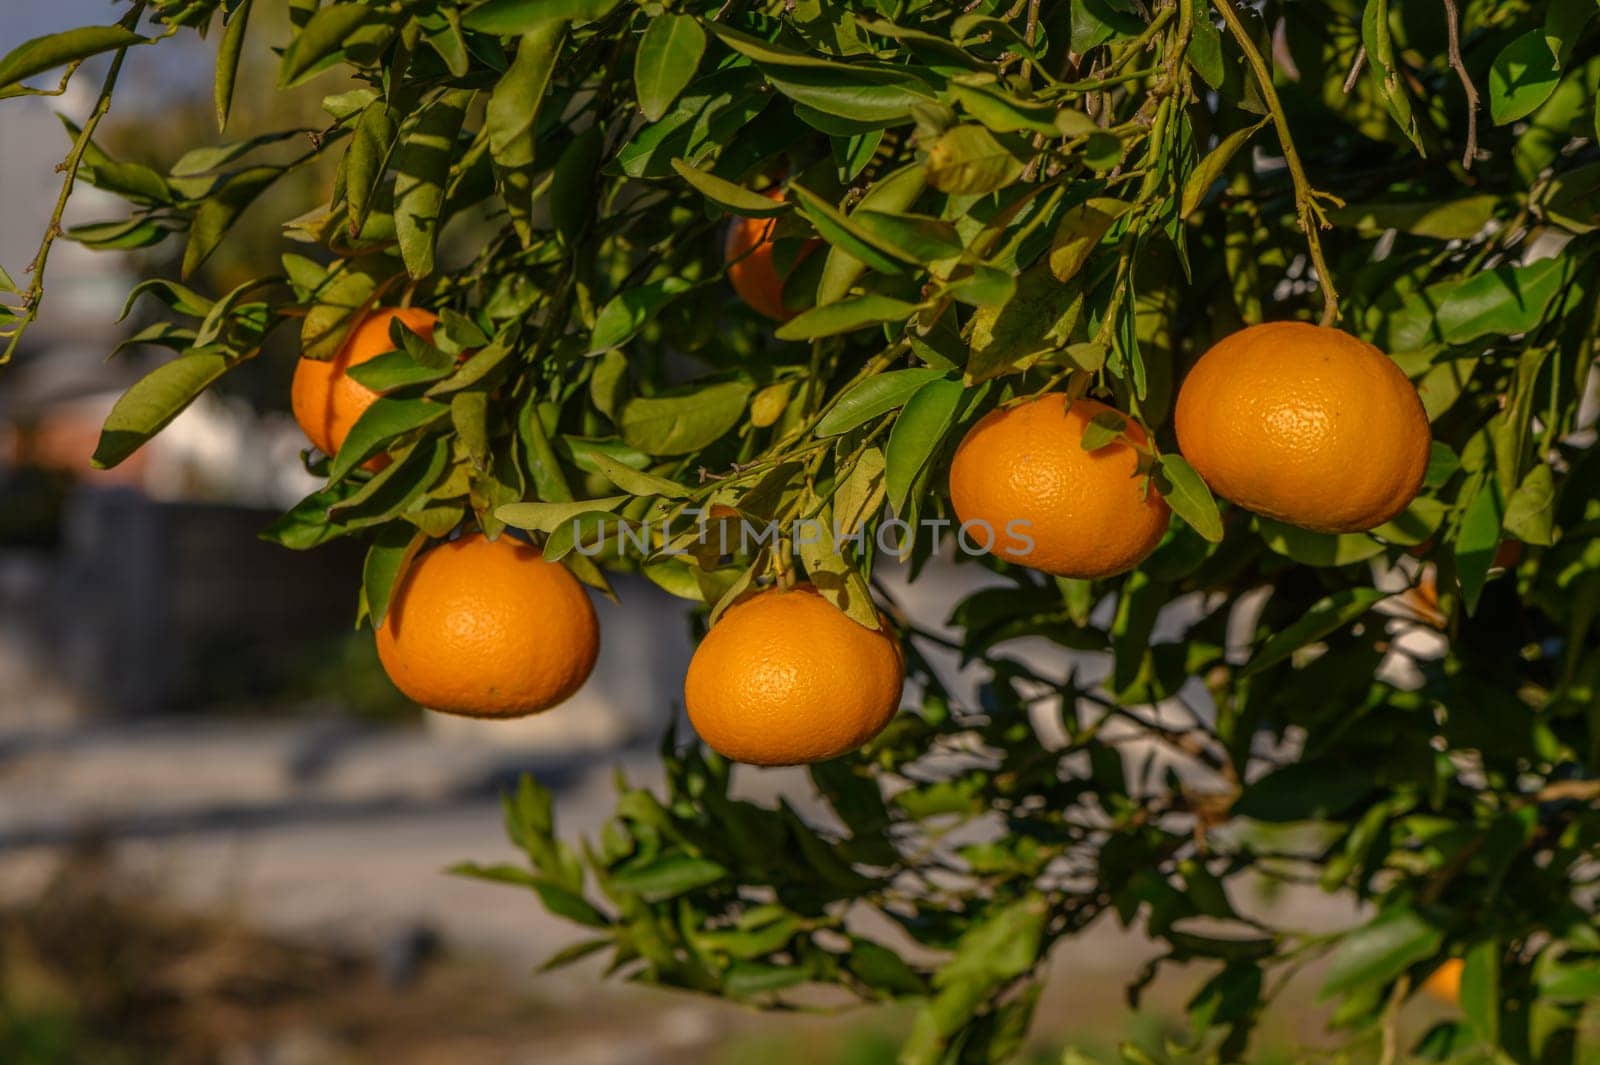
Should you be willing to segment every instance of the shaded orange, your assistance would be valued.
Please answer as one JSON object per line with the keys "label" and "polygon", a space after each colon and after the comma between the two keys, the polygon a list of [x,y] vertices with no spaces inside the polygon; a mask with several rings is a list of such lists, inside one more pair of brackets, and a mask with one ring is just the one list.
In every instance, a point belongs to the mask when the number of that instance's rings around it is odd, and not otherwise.
{"label": "shaded orange", "polygon": [[[362,415],[380,396],[348,375],[350,368],[396,348],[390,337],[390,323],[397,318],[423,339],[431,343],[438,316],[423,308],[387,308],[376,310],[353,328],[334,357],[325,361],[303,357],[298,361],[291,388],[291,404],[295,419],[315,447],[329,456],[336,455],[346,436]],[[387,458],[380,456],[366,464],[366,468],[381,468]]]}
{"label": "shaded orange", "polygon": [[696,731],[707,744],[731,760],[760,765],[792,765],[828,760],[857,748],[882,731],[897,710],[904,679],[903,657],[898,641],[885,627],[875,631],[856,623],[808,584],[759,592],[729,608],[703,639],[690,662],[684,689],[687,712]]}
{"label": "shaded orange", "polygon": [[[973,427],[959,445],[950,468],[950,496],[962,523],[978,523],[970,539],[980,541],[988,530],[993,530],[992,553],[1013,562],[1056,575],[1082,579],[1104,578],[1133,568],[1153,551],[1168,528],[1170,510],[1139,469],[1139,452],[1123,438],[1090,453],[1081,446],[1084,431],[1094,417],[1113,409],[1092,399],[1079,399],[1068,406],[1065,395],[1054,392],[1028,402],[991,412]],[[1146,433],[1130,419],[1124,435],[1141,447],[1147,445]],[[1032,547],[1011,535],[1012,523],[1022,523]]]}
{"label": "shaded orange", "polygon": [[479,533],[437,546],[418,557],[402,579],[376,637],[378,653],[388,676],[402,692],[428,709],[467,716],[501,718],[524,716],[554,707],[578,691],[592,671],[599,649],[598,621],[586,591],[563,565],[546,561],[538,550],[506,536],[491,542]]}
{"label": "shaded orange", "polygon": [[1422,987],[1423,991],[1442,1002],[1453,1005],[1459,1004],[1461,983],[1464,963],[1460,958],[1452,958],[1444,962],[1432,971],[1424,981]]}
{"label": "shaded orange", "polygon": [[[775,219],[737,217],[730,224],[724,246],[728,280],[735,291],[748,306],[767,317],[780,322],[793,318],[798,312],[784,307],[783,293],[786,276],[780,273],[774,259],[773,233],[776,226]],[[807,241],[796,257],[797,264],[814,250],[816,241]],[[763,194],[769,199],[780,202],[783,198],[782,190],[775,186]]]}
{"label": "shaded orange", "polygon": [[1427,417],[1414,386],[1382,350],[1339,330],[1294,321],[1255,325],[1224,338],[1203,355],[1184,380],[1176,405],[1175,424],[1181,453],[1216,493],[1251,511],[1314,531],[1337,533],[1364,531],[1386,522],[1404,510],[1420,489],[1428,463],[1431,439]]}

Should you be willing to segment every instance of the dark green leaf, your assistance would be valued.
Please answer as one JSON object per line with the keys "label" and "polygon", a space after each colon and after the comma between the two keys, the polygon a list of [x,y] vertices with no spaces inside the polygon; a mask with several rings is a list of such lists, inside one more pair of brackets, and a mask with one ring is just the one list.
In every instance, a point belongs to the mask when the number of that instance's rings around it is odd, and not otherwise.
{"label": "dark green leaf", "polygon": [[917,391],[930,382],[945,376],[944,371],[933,368],[913,368],[885,372],[865,379],[842,393],[819,420],[814,431],[819,438],[840,435],[881,415],[904,405]]}
{"label": "dark green leaf", "polygon": [[380,452],[387,443],[402,435],[434,425],[449,416],[449,406],[418,399],[398,399],[385,397],[377,400],[364,412],[351,429],[333,460],[329,472],[330,481],[340,480],[359,465]]}
{"label": "dark green leaf", "polygon": [[1157,482],[1155,487],[1174,512],[1210,542],[1220,542],[1224,532],[1219,508],[1208,487],[1196,471],[1179,455],[1170,453],[1160,455],[1157,464]]}
{"label": "dark green leaf", "polygon": [[1377,602],[1385,597],[1386,593],[1377,589],[1356,587],[1343,590],[1320,600],[1295,622],[1272,636],[1252,658],[1244,670],[1244,675],[1254,674],[1288,657],[1301,648],[1325,637],[1361,617]]}
{"label": "dark green leaf", "polygon": [[90,26],[34,38],[23,43],[0,59],[0,94],[11,88],[21,81],[60,66],[98,54],[149,42],[146,38],[122,26]]}
{"label": "dark green leaf", "polygon": [[870,294],[842,300],[805,311],[777,329],[774,335],[783,340],[808,340],[841,334],[875,324],[891,322],[903,322],[917,311],[916,305],[888,297]]}
{"label": "dark green leaf", "polygon": [[175,418],[201,393],[236,364],[222,354],[196,352],[163,364],[143,378],[119,398],[107,418],[91,461],[96,469],[108,469],[119,464]]}
{"label": "dark green leaf", "polygon": [[660,119],[693,77],[706,47],[706,35],[696,19],[686,15],[662,14],[651,20],[638,46],[634,74],[638,102],[647,120],[654,121]]}
{"label": "dark green leaf", "polygon": [[885,452],[886,464],[886,484],[890,506],[899,514],[903,514],[912,486],[951,427],[965,392],[962,382],[940,378],[928,381],[909,398],[893,426]]}
{"label": "dark green leaf", "polygon": [[718,863],[706,859],[678,854],[668,856],[643,865],[614,870],[609,878],[610,887],[616,891],[636,894],[651,900],[670,898],[726,879],[729,871]]}
{"label": "dark green leaf", "polygon": [[446,183],[450,172],[457,139],[474,93],[469,90],[452,89],[442,94],[424,109],[416,124],[397,152],[394,194],[394,217],[402,256],[411,278],[422,278],[432,274]]}
{"label": "dark green leaf", "polygon": [[1441,931],[1430,924],[1408,906],[1396,905],[1385,910],[1369,923],[1348,933],[1335,951],[1324,980],[1319,997],[1326,998],[1357,990],[1368,985],[1382,985],[1393,979],[1410,966],[1437,953],[1442,937]]}
{"label": "dark green leaf", "polygon": [[747,382],[733,381],[708,386],[673,396],[636,398],[628,401],[620,410],[619,425],[624,441],[647,454],[668,456],[695,452],[718,440],[740,421],[753,388]]}

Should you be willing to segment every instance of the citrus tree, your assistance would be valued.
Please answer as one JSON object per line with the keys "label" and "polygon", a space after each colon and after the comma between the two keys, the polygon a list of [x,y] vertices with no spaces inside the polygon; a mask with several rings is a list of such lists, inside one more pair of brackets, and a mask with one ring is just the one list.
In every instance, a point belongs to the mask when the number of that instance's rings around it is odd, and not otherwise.
{"label": "citrus tree", "polygon": [[[131,340],[173,351],[110,414],[95,462],[114,466],[274,336],[294,337],[303,358],[294,389],[322,487],[265,534],[292,550],[351,535],[371,541],[359,601],[402,688],[457,712],[521,713],[560,701],[593,661],[592,615],[566,584],[636,571],[716,618],[688,690],[691,720],[717,751],[668,737],[664,794],[622,783],[615,817],[580,846],[558,836],[550,795],[528,780],[506,806],[525,865],[465,869],[531,889],[545,907],[594,933],[555,962],[602,952],[628,977],[772,1007],[817,1001],[818,989],[915,1007],[902,1062],[1004,1062],[1022,1047],[1051,952],[1097,921],[1135,927],[1161,949],[1130,995],[1175,963],[1200,971],[1181,1055],[1237,1061],[1273,996],[1304,970],[1330,1005],[1330,1024],[1386,1059],[1572,1062],[1596,1042],[1600,812],[1600,472],[1592,445],[1600,208],[1600,37],[1591,0],[856,0],[139,0],[116,22],[28,42],[0,61],[0,96],[60,92],[71,78],[104,72],[96,107],[72,135],[64,175],[126,198],[128,214],[61,233],[59,211],[2,320],[14,347],[38,308],[53,240],[118,250],[181,241],[183,277],[151,277],[133,293],[171,311]],[[126,55],[187,31],[217,34],[217,139],[159,169],[110,157],[95,142]],[[323,158],[338,162],[327,196],[286,220],[281,272],[214,293],[185,285],[267,188]],[[560,661],[452,651],[449,626],[412,640],[431,674],[418,678],[393,619],[411,576],[437,618],[463,585],[517,625],[562,632]],[[992,569],[998,582],[947,607],[957,640],[913,628],[873,576],[899,561],[914,580],[938,553]],[[327,87],[322,126],[228,141],[230,101],[313,82]],[[749,762],[807,762],[827,818],[738,798],[730,756]],[[1277,884],[1307,884],[1363,904],[1347,928],[1314,932],[1268,920],[1255,899]],[[1459,1012],[1400,1045],[1397,1015],[1427,980],[1459,999]],[[953,652],[983,675],[975,694],[952,688],[926,657]],[[236,84],[241,54],[276,51],[278,85]],[[1012,643],[1026,636],[1074,653],[1064,677]],[[1030,550],[995,539],[1020,514]]]}

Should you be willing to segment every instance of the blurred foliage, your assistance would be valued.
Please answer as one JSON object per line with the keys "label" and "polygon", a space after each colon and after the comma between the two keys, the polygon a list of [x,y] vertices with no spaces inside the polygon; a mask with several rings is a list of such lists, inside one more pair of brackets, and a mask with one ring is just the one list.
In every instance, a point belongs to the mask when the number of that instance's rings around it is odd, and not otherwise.
{"label": "blurred foliage", "polygon": [[[1245,322],[1322,315],[1381,345],[1419,385],[1437,440],[1424,493],[1405,515],[1367,535],[1317,536],[1222,508],[1190,477],[1167,541],[1136,573],[1089,585],[996,566],[1006,582],[953,605],[957,650],[987,677],[975,700],[954,697],[925,655],[949,640],[909,630],[906,656],[919,702],[860,755],[811,770],[829,820],[739,798],[718,758],[668,743],[664,795],[621,783],[617,817],[579,848],[559,839],[550,797],[531,782],[508,802],[508,823],[529,864],[466,870],[531,889],[548,909],[595,931],[589,950],[629,977],[767,1006],[793,1005],[818,988],[917,1008],[904,1065],[1011,1060],[1023,1048],[1050,949],[1098,920],[1134,926],[1163,948],[1132,996],[1169,961],[1208,968],[1173,1054],[1233,1062],[1289,975],[1317,962],[1335,1030],[1394,1059],[1398,1011],[1436,966],[1463,960],[1462,1011],[1404,1049],[1426,1061],[1582,1061],[1600,1010],[1600,694],[1600,487],[1589,408],[1597,312],[1600,41],[1590,0],[1211,1],[659,0],[167,0],[129,6],[123,22],[32,42],[0,61],[0,94],[28,91],[21,79],[191,27],[220,32],[216,113],[338,70],[316,128],[195,146],[163,171],[103,152],[86,122],[66,170],[128,199],[132,213],[68,235],[107,250],[182,244],[178,275],[138,287],[174,313],[134,338],[174,352],[112,412],[96,459],[114,466],[279,331],[326,359],[354,318],[382,299],[439,308],[437,348],[406,332],[358,377],[383,393],[334,456],[311,461],[329,482],[270,531],[294,549],[376,531],[362,602],[376,616],[416,548],[463,525],[523,527],[593,586],[628,568],[713,609],[799,556],[806,571],[840,607],[875,625],[871,583],[886,506],[906,520],[945,517],[944,460],[968,424],[1001,401],[1053,388],[1104,395],[1149,427],[1177,484],[1168,417],[1176,382],[1208,344]],[[195,280],[269,188],[334,160],[334,184],[285,223],[302,250],[224,292]],[[730,300],[720,250],[727,216],[773,216],[794,318],[777,329]],[[719,503],[756,522],[838,521],[867,539],[714,553],[692,529],[660,534],[660,519]],[[1350,896],[1366,916],[1335,934],[1277,926],[1246,902],[1261,879]],[[238,75],[257,14],[282,9],[276,89]],[[1046,675],[1007,644],[1026,635],[1087,656],[1067,676]],[[574,549],[651,517],[646,558]],[[6,316],[24,325],[40,293],[38,275]],[[913,576],[934,553],[926,535],[907,550]],[[362,462],[385,450],[394,461],[369,478]],[[860,931],[863,910],[894,934]]]}

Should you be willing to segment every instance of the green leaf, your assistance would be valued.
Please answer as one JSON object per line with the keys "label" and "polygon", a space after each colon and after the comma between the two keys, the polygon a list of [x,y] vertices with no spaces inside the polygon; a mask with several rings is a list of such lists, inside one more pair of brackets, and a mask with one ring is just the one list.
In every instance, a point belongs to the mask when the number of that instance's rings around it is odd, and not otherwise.
{"label": "green leaf", "polygon": [[923,215],[888,213],[871,209],[862,205],[848,216],[850,221],[885,244],[892,246],[908,257],[926,264],[961,256],[965,248],[962,240],[953,223]]}
{"label": "green leaf", "polygon": [[819,420],[814,430],[816,437],[823,438],[840,435],[879,416],[904,405],[917,391],[930,382],[945,377],[945,372],[940,369],[919,367],[885,372],[867,378],[843,392]]}
{"label": "green leaf", "polygon": [[433,272],[445,189],[458,137],[474,92],[470,90],[453,89],[445,92],[423,110],[414,129],[406,137],[395,157],[394,218],[402,257],[409,275],[420,280]]}
{"label": "green leaf", "polygon": [[1375,775],[1370,767],[1329,760],[1313,760],[1289,764],[1248,785],[1232,805],[1230,815],[1275,824],[1336,818],[1352,807],[1376,787]]}
{"label": "green leaf", "polygon": [[117,400],[106,420],[91,462],[95,469],[108,469],[116,466],[167,425],[201,393],[237,363],[222,354],[196,352],[182,356],[158,367],[135,384]]}
{"label": "green leaf", "polygon": [[1128,424],[1126,417],[1118,411],[1108,410],[1095,415],[1085,429],[1081,439],[1081,447],[1086,451],[1092,452],[1108,446],[1122,435]]}
{"label": "green leaf", "polygon": [[1080,271],[1091,253],[1118,220],[1132,205],[1120,200],[1105,198],[1092,198],[1064,212],[1054,235],[1049,256],[1050,270],[1059,281],[1068,281]]}
{"label": "green leaf", "polygon": [[1550,466],[1541,462],[1533,467],[1516,488],[1507,504],[1503,525],[1505,532],[1525,543],[1541,546],[1549,546],[1554,543],[1555,484],[1553,471]]}
{"label": "green leaf", "polygon": [[1188,63],[1212,90],[1221,90],[1228,70],[1224,63],[1221,34],[1211,20],[1211,10],[1206,0],[1182,0],[1193,8],[1193,33],[1184,57]]}
{"label": "green leaf", "polygon": [[1343,590],[1318,601],[1299,619],[1270,638],[1249,662],[1242,672],[1244,676],[1252,675],[1288,657],[1301,648],[1325,637],[1367,613],[1375,603],[1386,597],[1386,593],[1377,589],[1357,587]]}
{"label": "green leaf", "polygon": [[569,21],[582,24],[600,19],[617,6],[619,0],[489,0],[462,16],[462,23],[465,28],[485,33],[504,36],[521,35],[547,26],[551,23]]}
{"label": "green leaf", "polygon": [[1500,969],[1501,951],[1498,939],[1492,937],[1474,944],[1464,955],[1460,986],[1460,1008],[1468,1023],[1486,1045],[1494,1046],[1499,1044],[1499,1022],[1502,1003],[1500,983]]}
{"label": "green leaf", "polygon": [[886,450],[886,485],[890,504],[897,514],[903,514],[912,486],[951,427],[966,390],[960,381],[941,378],[926,382],[906,402],[891,431]]}
{"label": "green leaf", "polygon": [[619,428],[625,443],[647,454],[665,456],[687,454],[698,451],[719,439],[739,422],[753,387],[743,381],[729,381],[665,397],[642,397],[629,400],[619,412]]}
{"label": "green leaf", "polygon": [[1045,262],[1036,263],[1016,278],[1014,295],[1001,306],[982,306],[973,317],[970,335],[971,348],[964,377],[969,385],[1000,375],[1027,369],[1044,357],[1069,346],[1083,314],[1084,302],[1083,285],[1076,280],[1063,284],[1055,279]]}
{"label": "green leaf", "polygon": [[376,538],[365,559],[363,570],[363,595],[368,617],[375,630],[382,625],[394,592],[418,551],[429,540],[425,535],[402,523],[393,523],[379,528]]}
{"label": "green leaf", "polygon": [[1560,79],[1560,60],[1542,29],[1533,29],[1512,40],[1496,56],[1489,71],[1488,92],[1490,113],[1495,125],[1503,125],[1525,117],[1534,111],[1550,97]]}
{"label": "green leaf", "polygon": [[729,47],[755,61],[767,81],[789,98],[828,116],[864,124],[892,125],[910,122],[913,107],[933,102],[933,88],[919,78],[901,69],[838,63],[795,52],[748,35],[720,23],[711,23],[709,28]]}
{"label": "green leaf", "polygon": [[1435,200],[1412,202],[1366,202],[1333,209],[1327,214],[1336,225],[1353,227],[1363,236],[1377,237],[1390,228],[1416,236],[1442,240],[1467,240],[1477,236],[1492,219],[1502,200],[1500,196],[1481,194],[1442,202]]}
{"label": "green leaf", "polygon": [[1417,149],[1419,155],[1426,155],[1418,130],[1418,125],[1402,74],[1397,68],[1394,42],[1390,25],[1389,0],[1367,0],[1362,19],[1362,39],[1368,55],[1368,67],[1388,110],[1401,130]]}
{"label": "green leaf", "polygon": [[[926,186],[926,170],[920,163],[913,162],[875,182],[866,192],[850,217],[864,210],[890,214],[906,211],[914,204]],[[852,255],[845,249],[836,245],[829,250],[818,285],[817,301],[819,305],[832,302],[845,296],[867,267],[866,263]]]}
{"label": "green leaf", "polygon": [[523,35],[511,64],[491,92],[485,113],[491,156],[497,167],[501,194],[525,244],[531,240],[529,222],[533,209],[533,168],[537,135],[537,121],[566,31],[565,22],[553,21]]}
{"label": "green leaf", "polygon": [[555,502],[527,502],[502,505],[495,512],[495,516],[506,525],[523,530],[551,533],[556,529],[586,515],[610,513],[633,497],[627,494],[590,500]]}
{"label": "green leaf", "polygon": [[982,919],[972,924],[962,936],[950,960],[935,973],[933,981],[936,987],[948,987],[967,979],[976,979],[994,985],[1008,981],[1031,970],[1039,961],[1043,933],[1051,913],[1051,907],[1041,895],[1029,894],[1020,899],[986,913]]}
{"label": "green leaf", "polygon": [[1023,100],[1007,95],[990,84],[951,81],[948,87],[949,95],[984,126],[997,133],[1020,132],[1037,132],[1049,137],[1078,136],[1100,129],[1091,118],[1081,112]]}
{"label": "green leaf", "polygon": [[851,948],[846,965],[851,973],[885,997],[915,996],[925,994],[927,989],[922,977],[894,951],[876,942],[860,936],[851,936]]}
{"label": "green leaf", "polygon": [[1256,123],[1237,130],[1227,136],[1197,164],[1183,186],[1179,216],[1186,218],[1196,210],[1207,192],[1222,176],[1235,156],[1257,131],[1271,119],[1268,115]]}
{"label": "green leaf", "polygon": [[1158,490],[1171,509],[1211,543],[1221,542],[1224,530],[1219,508],[1208,487],[1200,476],[1179,454],[1163,454],[1158,459],[1156,469]]}
{"label": "green leaf", "polygon": [[1550,303],[1570,275],[1572,261],[1569,256],[1559,255],[1522,266],[1506,264],[1472,274],[1448,291],[1438,308],[1437,321],[1445,340],[1460,345],[1486,335],[1508,336],[1528,332],[1541,322]]}
{"label": "green leaf", "polygon": [[388,442],[402,435],[435,425],[449,416],[450,407],[423,399],[400,399],[384,397],[374,402],[353,425],[332,461],[329,472],[330,482],[340,480],[362,463],[379,453]]}
{"label": "green leaf", "polygon": [[807,310],[778,328],[774,335],[781,340],[808,340],[841,334],[879,323],[904,322],[916,312],[917,305],[885,296],[870,294],[851,298]]}
{"label": "green leaf", "polygon": [[747,961],[737,961],[729,968],[723,979],[723,990],[733,998],[743,998],[777,991],[806,982],[808,975],[807,970],[795,966],[777,965]]}
{"label": "green leaf", "polygon": [[285,172],[282,167],[258,166],[235,172],[201,204],[196,213],[190,229],[180,275],[187,279],[212,254],[246,209]]}
{"label": "green leaf", "polygon": [[781,197],[774,197],[755,192],[716,176],[708,171],[697,169],[681,159],[673,159],[670,166],[708,200],[727,211],[745,217],[761,218],[778,216],[790,210],[790,205]]}
{"label": "green leaf", "polygon": [[1492,475],[1482,479],[1479,487],[1465,507],[1454,549],[1458,579],[1461,585],[1464,605],[1470,615],[1475,609],[1501,541],[1504,509],[1498,479]]}
{"label": "green leaf", "polygon": [[902,262],[918,262],[914,257],[847,218],[835,206],[799,184],[790,186],[800,204],[801,210],[827,242],[842,250],[868,267],[881,273],[896,274],[903,272]]}
{"label": "green leaf", "polygon": [[1369,923],[1346,934],[1335,951],[1318,997],[1324,999],[1370,986],[1378,987],[1397,977],[1408,967],[1437,953],[1443,934],[1405,904],[1388,907]]}
{"label": "green leaf", "polygon": [[260,539],[293,550],[308,550],[345,535],[349,531],[338,524],[329,521],[330,509],[352,495],[355,489],[351,484],[342,484],[328,488],[323,488],[304,498],[260,533]]}
{"label": "green leaf", "polygon": [[1274,552],[1302,563],[1320,568],[1336,567],[1364,561],[1384,553],[1384,544],[1372,536],[1362,533],[1333,535],[1314,532],[1258,516],[1256,522],[1263,539]]}
{"label": "green leaf", "polygon": [[669,277],[662,280],[626,289],[615,296],[604,305],[596,316],[587,354],[592,356],[618,348],[630,340],[664,307],[676,296],[691,288],[690,283],[678,277]]}
{"label": "green leaf", "polygon": [[672,481],[636,470],[602,453],[596,452],[591,459],[598,466],[602,475],[618,488],[635,496],[658,496],[674,499],[683,499],[692,494],[689,488]]}
{"label": "green leaf", "polygon": [[613,891],[636,894],[651,901],[674,897],[725,880],[729,874],[726,868],[711,860],[678,854],[669,856],[638,866],[614,870],[609,876],[609,885]]}
{"label": "green leaf", "polygon": [[983,195],[1008,186],[1020,177],[1025,167],[1025,149],[1008,147],[981,125],[958,125],[944,132],[930,148],[926,164],[928,183],[939,190],[955,195]]}
{"label": "green leaf", "polygon": [[694,76],[706,47],[706,35],[695,18],[685,15],[663,14],[651,20],[638,46],[634,74],[638,102],[647,120],[655,121],[661,118]]}
{"label": "green leaf", "polygon": [[386,17],[380,9],[360,4],[336,3],[317,10],[284,52],[279,71],[279,89],[290,88],[327,68],[324,64],[341,50],[349,38],[368,23]]}
{"label": "green leaf", "polygon": [[354,233],[360,232],[373,204],[374,195],[387,167],[398,133],[398,125],[395,114],[384,100],[376,100],[365,109],[357,123],[344,161],[345,195],[349,209],[350,230]]}
{"label": "green leaf", "polygon": [[122,26],[83,27],[31,39],[18,46],[0,59],[0,94],[12,88],[20,81],[63,65],[106,52],[146,43],[150,40]]}

